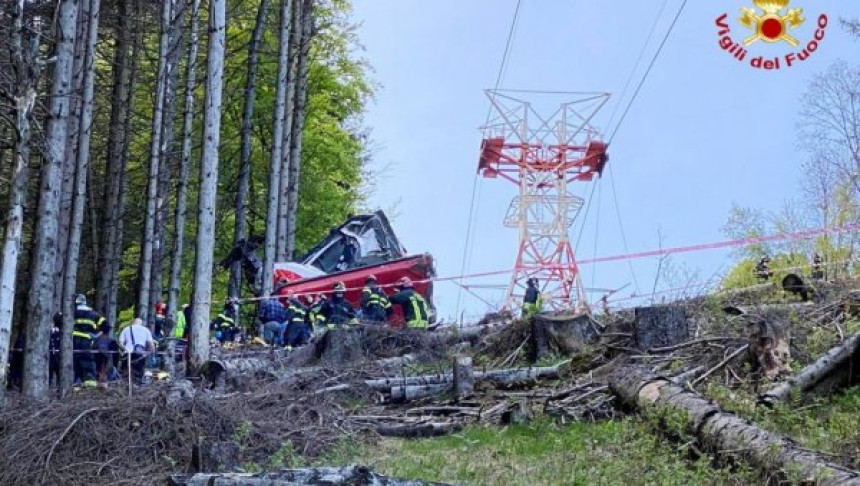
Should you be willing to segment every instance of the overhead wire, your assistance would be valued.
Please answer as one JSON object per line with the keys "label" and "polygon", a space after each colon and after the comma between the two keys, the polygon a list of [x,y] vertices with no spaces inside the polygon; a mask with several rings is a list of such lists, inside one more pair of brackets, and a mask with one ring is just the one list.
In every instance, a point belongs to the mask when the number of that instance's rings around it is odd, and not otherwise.
{"label": "overhead wire", "polygon": [[[480,176],[476,173],[474,177],[467,228],[466,237],[461,265],[461,275],[466,273],[467,261],[471,259],[470,254],[474,246],[473,231],[473,226],[477,226],[477,218],[475,218],[476,199],[479,199],[479,180]],[[498,90],[501,85],[502,80],[506,72],[511,48],[514,37],[522,3],[522,0],[517,0],[511,24],[509,29],[505,46],[494,86],[494,90]],[[462,302],[462,293],[463,287],[458,290],[456,311],[455,315],[459,315]],[[489,107],[486,118],[485,125],[489,122],[493,107]]]}
{"label": "overhead wire", "polygon": [[[683,0],[670,25],[660,43],[645,72],[639,82],[633,94],[627,104],[618,122],[609,138],[608,143],[611,145],[630,111],[648,77],[652,71],[670,36],[673,31],[689,0]],[[610,182],[615,208],[616,215],[619,225],[624,250],[629,254],[629,248],[618,201],[617,191],[612,168],[612,164],[609,164],[609,174]],[[633,278],[637,293],[640,292],[638,281],[635,270],[631,261],[627,261]],[[659,15],[653,24],[652,29],[647,42],[640,54],[640,60],[637,60],[637,67],[651,37],[659,19]]]}

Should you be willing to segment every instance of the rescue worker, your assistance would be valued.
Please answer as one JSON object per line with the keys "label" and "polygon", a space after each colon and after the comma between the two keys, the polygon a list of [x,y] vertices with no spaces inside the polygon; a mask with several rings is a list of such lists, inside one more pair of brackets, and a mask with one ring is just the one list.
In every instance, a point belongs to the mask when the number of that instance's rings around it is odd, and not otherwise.
{"label": "rescue worker", "polygon": [[288,317],[285,332],[283,338],[286,347],[290,349],[294,347],[303,346],[309,341],[311,333],[310,328],[307,322],[308,316],[308,308],[298,300],[292,292],[289,292],[287,296],[288,304],[287,311]]}
{"label": "rescue worker", "polygon": [[764,255],[757,264],[755,268],[756,277],[765,282],[767,282],[773,273],[769,268],[769,264],[771,260],[768,255]]}
{"label": "rescue worker", "polygon": [[210,327],[212,331],[214,331],[216,339],[221,343],[232,342],[236,333],[235,318],[235,310],[229,301],[224,307],[223,311],[212,321]]}
{"label": "rescue worker", "polygon": [[392,306],[385,292],[379,287],[377,279],[374,275],[369,275],[366,280],[365,285],[362,291],[361,301],[360,301],[363,319],[371,322],[378,323],[385,322],[392,312]]}
{"label": "rescue worker", "polygon": [[311,299],[308,312],[308,323],[314,333],[320,333],[326,329],[326,318],[322,311],[323,308],[327,301],[327,300],[324,294],[318,294]]}
{"label": "rescue worker", "polygon": [[94,345],[96,370],[99,387],[107,387],[107,382],[110,375],[112,375],[116,367],[118,346],[115,339],[111,335],[111,326],[104,322],[100,327],[100,333],[96,339]]}
{"label": "rescue worker", "polygon": [[184,304],[181,309],[177,313],[172,337],[179,339],[183,339],[186,335],[187,323],[191,323],[191,309],[189,304]]}
{"label": "rescue worker", "polygon": [[257,318],[261,325],[263,332],[263,338],[266,343],[270,345],[278,345],[280,341],[281,324],[286,322],[288,317],[287,312],[276,293],[272,293],[270,297],[261,301],[258,307],[258,311]]}
{"label": "rescue worker", "polygon": [[542,298],[538,286],[538,282],[536,278],[529,278],[527,281],[527,287],[524,298],[522,312],[523,319],[529,319],[540,313],[542,309]]}
{"label": "rescue worker", "polygon": [[158,340],[162,339],[164,331],[167,325],[166,320],[166,304],[160,301],[155,304],[155,316],[153,332],[153,337]]}
{"label": "rescue worker", "polygon": [[321,311],[326,321],[326,325],[328,329],[332,329],[336,327],[342,327],[357,316],[355,310],[345,297],[346,285],[342,282],[338,282],[333,286],[332,297],[324,302]]}
{"label": "rescue worker", "polygon": [[822,280],[824,277],[824,273],[822,269],[822,265],[823,261],[821,256],[816,252],[813,257],[813,262],[811,278],[817,280]]}
{"label": "rescue worker", "polygon": [[96,386],[96,371],[93,353],[93,343],[99,332],[100,327],[106,319],[87,305],[86,297],[82,294],[78,294],[75,298],[76,309],[74,314],[73,343],[74,357],[73,359],[75,382],[82,382],[84,386]]}
{"label": "rescue worker", "polygon": [[429,326],[429,313],[427,303],[423,296],[415,290],[412,281],[407,277],[402,277],[395,288],[399,291],[393,295],[389,299],[391,303],[400,305],[408,328],[425,329]]}

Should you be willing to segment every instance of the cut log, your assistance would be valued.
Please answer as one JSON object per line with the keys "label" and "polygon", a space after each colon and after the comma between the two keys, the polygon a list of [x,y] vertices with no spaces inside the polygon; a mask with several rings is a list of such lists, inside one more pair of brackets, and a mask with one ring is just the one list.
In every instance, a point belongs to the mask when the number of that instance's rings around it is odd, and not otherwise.
{"label": "cut log", "polygon": [[[472,372],[473,382],[488,381],[501,385],[511,385],[532,382],[539,379],[552,379],[561,377],[563,367],[570,362],[566,361],[553,366],[547,367],[521,368],[494,370],[482,372]],[[365,384],[374,390],[386,391],[392,388],[431,385],[444,385],[453,386],[454,374],[437,374],[435,375],[427,375],[396,378],[387,378],[366,380]]]}
{"label": "cut log", "polygon": [[403,386],[395,386],[390,389],[390,395],[392,400],[397,402],[410,401],[437,395],[445,392],[451,390],[452,386],[449,382],[448,384],[425,385]]}
{"label": "cut log", "polygon": [[798,448],[792,441],[781,436],[767,432],[756,425],[724,411],[697,393],[688,391],[664,378],[653,375],[647,368],[629,365],[610,374],[608,383],[614,393],[625,403],[633,407],[670,414],[674,417],[682,417],[687,431],[694,435],[705,449],[717,455],[747,462],[755,467],[793,483],[828,485],[860,484],[860,472],[849,470],[828,462],[823,455]]}
{"label": "cut log", "polygon": [[564,314],[554,315],[539,314],[532,319],[532,337],[533,341],[531,353],[532,362],[538,361],[554,353],[564,356],[572,356],[581,352],[599,339],[601,327],[589,314],[569,315]]}
{"label": "cut log", "polygon": [[368,380],[364,381],[366,385],[375,390],[383,391],[398,386],[432,385],[437,384],[451,383],[453,380],[453,375],[449,374],[439,374],[437,375],[430,375],[414,376],[398,378],[385,378]]}
{"label": "cut log", "polygon": [[817,391],[828,392],[832,389],[850,384],[852,380],[857,378],[858,367],[857,350],[860,343],[860,333],[851,337],[839,345],[831,349],[823,356],[805,368],[797,375],[775,385],[760,395],[759,399],[762,404],[771,405],[777,402],[787,400],[793,389],[802,392]]}
{"label": "cut log", "polygon": [[324,467],[300,469],[290,469],[256,474],[246,473],[200,474],[180,474],[170,476],[169,485],[174,486],[259,486],[338,485],[361,486],[381,485],[398,486],[444,486],[444,483],[432,483],[410,480],[401,480],[387,477],[376,473],[369,467],[353,465],[341,468]]}
{"label": "cut log", "polygon": [[672,346],[690,340],[690,336],[685,309],[679,306],[658,305],[660,306],[642,307],[636,308],[634,312],[634,336],[639,349],[646,350],[655,348]]}
{"label": "cut log", "polygon": [[462,429],[462,425],[455,423],[421,423],[423,424],[383,425],[379,426],[376,430],[378,434],[388,437],[414,438],[425,437],[431,437],[447,435],[458,431]]}
{"label": "cut log", "polygon": [[466,398],[472,395],[474,391],[474,379],[472,367],[472,358],[468,357],[461,357],[459,358],[454,358],[453,369],[453,386],[455,397],[459,400]]}
{"label": "cut log", "polygon": [[765,378],[772,379],[780,375],[791,373],[790,362],[790,341],[788,329],[783,325],[771,319],[767,319],[756,315],[746,315],[741,317],[747,321],[747,330],[749,337],[749,350],[755,370],[760,371]]}

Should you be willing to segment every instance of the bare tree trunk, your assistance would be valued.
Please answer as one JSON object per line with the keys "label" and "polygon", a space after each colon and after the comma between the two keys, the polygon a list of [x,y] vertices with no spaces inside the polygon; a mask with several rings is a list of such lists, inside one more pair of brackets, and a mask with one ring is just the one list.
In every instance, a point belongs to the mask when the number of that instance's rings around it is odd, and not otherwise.
{"label": "bare tree trunk", "polygon": [[294,113],[296,77],[301,38],[302,24],[302,6],[300,1],[295,1],[292,6],[292,25],[289,35],[289,65],[287,77],[288,87],[286,101],[287,110],[285,116],[282,147],[281,168],[279,187],[279,199],[276,261],[287,261],[287,254],[288,191],[289,181],[289,166],[290,154],[289,149],[291,142],[292,128],[295,120]]}
{"label": "bare tree trunk", "polygon": [[313,15],[313,0],[302,0],[302,26],[297,68],[295,106],[293,112],[293,121],[291,129],[287,193],[286,258],[292,261],[295,251],[296,225],[298,209],[298,197],[303,131],[306,109],[309,62],[309,53],[314,26]]}
{"label": "bare tree trunk", "polygon": [[193,372],[209,359],[209,320],[211,304],[211,279],[213,268],[215,228],[215,212],[218,177],[218,153],[220,138],[226,20],[226,0],[209,0],[209,37],[207,63],[207,82],[202,152],[201,160],[198,211],[198,226],[192,302],[192,315],[193,321],[191,335],[189,369]]}
{"label": "bare tree trunk", "polygon": [[15,4],[12,38],[12,67],[15,72],[15,110],[16,118],[14,156],[14,163],[12,175],[12,185],[9,196],[9,211],[6,217],[3,253],[0,263],[0,404],[5,402],[5,392],[7,380],[7,367],[13,317],[16,277],[23,233],[24,204],[26,197],[29,173],[28,169],[30,149],[30,121],[36,97],[35,81],[36,69],[35,58],[38,53],[38,37],[25,42],[24,11],[24,0],[17,0]]}
{"label": "bare tree trunk", "polygon": [[[248,51],[248,59],[243,112],[240,167],[238,185],[235,202],[235,212],[234,245],[246,237],[246,214],[247,196],[249,187],[252,145],[251,139],[256,95],[256,86],[258,66],[258,52],[270,5],[270,0],[262,0],[258,9],[256,21]],[[237,261],[231,267],[228,294],[231,298],[239,298],[241,291],[241,279],[242,273],[241,262]]]}
{"label": "bare tree trunk", "polygon": [[182,32],[179,26],[183,12],[178,12],[176,0],[170,0],[173,4],[172,8],[173,16],[170,23],[169,36],[169,50],[167,60],[167,79],[165,91],[162,141],[163,149],[161,155],[156,212],[155,232],[152,262],[150,303],[158,302],[163,300],[163,281],[165,253],[164,249],[167,231],[167,223],[169,216],[169,196],[172,172],[173,148],[175,133],[176,96],[179,77],[178,65]]}
{"label": "bare tree trunk", "polygon": [[[81,130],[80,125],[81,107],[81,94],[83,90],[83,75],[86,52],[85,44],[88,37],[89,19],[89,2],[78,0],[79,5],[76,20],[76,32],[74,50],[74,58],[72,71],[70,109],[68,124],[68,135],[64,155],[62,170],[62,184],[60,196],[59,219],[57,246],[59,252],[65,251],[68,245],[69,233],[69,225],[71,217],[74,188],[74,173]],[[65,270],[65,258],[58,258],[55,269],[54,291],[53,295],[54,309],[62,309],[64,305],[63,285]]]}
{"label": "bare tree trunk", "polygon": [[156,93],[151,132],[150,155],[147,188],[147,200],[140,259],[139,282],[137,306],[137,312],[139,316],[147,325],[151,325],[150,309],[154,303],[150,302],[150,295],[152,263],[158,192],[158,181],[160,161],[160,156],[163,151],[162,142],[162,127],[164,111],[164,103],[167,81],[169,34],[171,15],[171,0],[163,0],[162,5],[158,71],[156,79]]}
{"label": "bare tree trunk", "polygon": [[268,295],[272,292],[273,284],[273,266],[276,255],[277,222],[279,202],[279,186],[282,161],[284,118],[286,109],[287,75],[289,58],[290,0],[281,0],[281,15],[279,31],[279,50],[276,98],[271,156],[270,163],[265,242],[265,250],[262,288],[262,295]]}
{"label": "bare tree trunk", "polygon": [[[125,117],[123,128],[126,134],[126,138],[123,144],[121,158],[122,169],[120,176],[117,209],[118,216],[116,230],[116,241],[112,249],[111,260],[113,264],[109,270],[110,281],[108,286],[107,305],[106,315],[108,320],[115,322],[118,315],[118,303],[119,273],[121,269],[123,252],[125,207],[127,180],[125,169],[130,157],[130,138],[128,134],[134,133],[134,117],[130,115]],[[139,75],[140,52],[142,48],[143,36],[139,20],[134,23],[129,88],[129,100],[133,100],[136,91]],[[139,2],[133,2],[134,5],[132,19],[139,19],[141,14],[141,7]]]}
{"label": "bare tree trunk", "polygon": [[[65,268],[63,290],[63,306],[64,328],[72,329],[74,325],[74,312],[71,296],[75,293],[77,282],[78,261],[83,224],[84,209],[86,202],[87,176],[90,159],[90,146],[92,131],[92,120],[96,46],[100,11],[100,0],[89,0],[88,19],[89,27],[87,31],[88,37],[85,41],[85,54],[83,72],[83,89],[81,106],[79,146],[76,151],[75,183],[71,219],[69,226],[68,245],[65,252]],[[67,383],[68,380],[61,380],[61,395],[71,391],[71,383]]]}
{"label": "bare tree trunk", "polygon": [[103,205],[103,212],[101,230],[101,250],[99,264],[101,271],[97,286],[96,308],[105,315],[109,323],[114,324],[115,316],[108,312],[108,303],[110,299],[112,275],[118,272],[119,259],[115,258],[115,247],[122,245],[118,235],[118,224],[121,216],[118,203],[127,160],[123,155],[125,145],[129,142],[125,128],[126,120],[129,116],[131,73],[131,58],[130,53],[133,41],[132,30],[133,0],[123,0],[119,6],[118,25],[116,33],[117,41],[115,48],[113,64],[113,92],[108,137],[107,183]]}
{"label": "bare tree trunk", "polygon": [[[29,397],[43,399],[48,395],[48,347],[53,314],[54,268],[57,258],[57,244],[58,216],[62,166],[68,135],[68,124],[73,55],[76,34],[75,23],[77,16],[77,0],[62,0],[58,8],[56,54],[50,100],[50,118],[48,122],[46,138],[47,153],[42,168],[40,188],[40,201],[36,229],[33,242],[34,250],[30,272],[32,277],[28,298],[28,310],[29,324],[27,328],[23,392]],[[63,329],[64,340],[71,340],[71,329]]]}
{"label": "bare tree trunk", "polygon": [[[194,116],[194,92],[196,85],[196,73],[198,42],[198,28],[200,0],[193,0],[190,21],[190,42],[187,59],[185,79],[185,94],[182,136],[182,151],[176,190],[177,198],[175,209],[173,245],[171,259],[171,269],[168,292],[167,308],[168,328],[165,332],[168,336],[172,335],[176,315],[179,309],[179,294],[184,245],[184,231],[187,208],[187,191],[192,143]],[[167,360],[168,371],[173,375],[174,342],[170,339]]]}

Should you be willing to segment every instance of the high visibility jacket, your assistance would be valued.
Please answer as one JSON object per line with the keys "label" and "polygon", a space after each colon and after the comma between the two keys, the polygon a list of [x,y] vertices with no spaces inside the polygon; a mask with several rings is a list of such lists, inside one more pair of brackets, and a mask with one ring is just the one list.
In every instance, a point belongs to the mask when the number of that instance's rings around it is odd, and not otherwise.
{"label": "high visibility jacket", "polygon": [[217,330],[229,328],[233,327],[235,324],[235,320],[231,317],[221,312],[212,323],[212,329]]}
{"label": "high visibility jacket", "polygon": [[326,317],[323,313],[322,310],[326,300],[320,300],[312,305],[308,311],[308,323],[312,328],[316,329],[320,329],[324,327],[326,323]]}
{"label": "high visibility jacket", "polygon": [[75,321],[73,329],[73,336],[93,340],[98,333],[101,326],[105,321],[105,318],[89,307],[84,305],[76,308],[74,315]]}
{"label": "high visibility jacket", "polygon": [[175,338],[183,338],[185,334],[186,322],[186,316],[184,311],[187,305],[177,313],[176,318],[176,322],[174,327],[173,336]]}
{"label": "high visibility jacket", "polygon": [[411,328],[425,328],[429,325],[427,301],[420,294],[412,289],[404,289],[390,297],[390,301],[401,306],[407,326]]}
{"label": "high visibility jacket", "polygon": [[391,312],[391,304],[384,291],[378,287],[372,288],[367,286],[362,290],[361,302],[361,306],[364,318],[371,321],[380,322],[385,321]]}
{"label": "high visibility jacket", "polygon": [[308,309],[296,299],[292,299],[289,303],[288,312],[288,317],[287,321],[288,325],[291,324],[301,324],[306,323]]}
{"label": "high visibility jacket", "polygon": [[528,287],[524,296],[523,309],[523,317],[528,318],[540,313],[542,309],[542,299],[537,288],[533,287]]}

